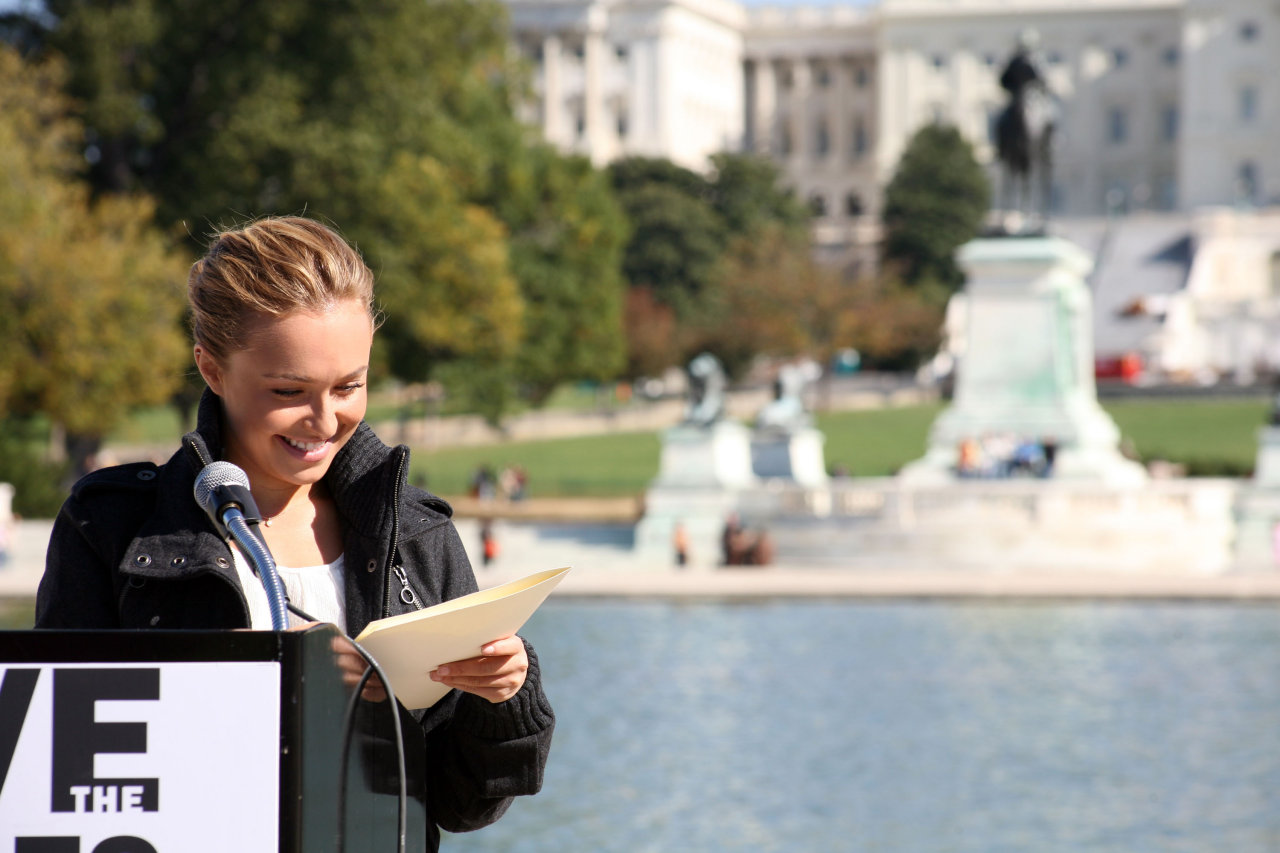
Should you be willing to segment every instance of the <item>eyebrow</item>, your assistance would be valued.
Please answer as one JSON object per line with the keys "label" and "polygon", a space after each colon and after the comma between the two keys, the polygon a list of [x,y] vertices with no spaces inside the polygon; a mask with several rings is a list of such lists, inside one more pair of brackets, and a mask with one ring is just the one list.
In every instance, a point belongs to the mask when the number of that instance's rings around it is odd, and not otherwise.
{"label": "eyebrow", "polygon": [[[261,375],[265,379],[282,380],[303,383],[309,383],[316,380],[304,375],[291,373],[267,373]],[[344,381],[358,378],[364,375],[368,372],[368,364],[354,370],[340,378],[339,381]]]}

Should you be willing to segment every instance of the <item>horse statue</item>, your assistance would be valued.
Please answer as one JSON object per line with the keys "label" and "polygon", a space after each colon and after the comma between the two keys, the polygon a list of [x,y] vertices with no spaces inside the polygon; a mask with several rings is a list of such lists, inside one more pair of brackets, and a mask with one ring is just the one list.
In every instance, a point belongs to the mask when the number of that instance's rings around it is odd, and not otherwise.
{"label": "horse statue", "polygon": [[1000,197],[1003,211],[1043,225],[1048,216],[1052,183],[1052,139],[1057,122],[1056,105],[1044,79],[1032,58],[1038,39],[1033,30],[1020,35],[1017,49],[1000,76],[1000,84],[1009,94],[1009,102],[996,121],[997,157],[1004,166]]}

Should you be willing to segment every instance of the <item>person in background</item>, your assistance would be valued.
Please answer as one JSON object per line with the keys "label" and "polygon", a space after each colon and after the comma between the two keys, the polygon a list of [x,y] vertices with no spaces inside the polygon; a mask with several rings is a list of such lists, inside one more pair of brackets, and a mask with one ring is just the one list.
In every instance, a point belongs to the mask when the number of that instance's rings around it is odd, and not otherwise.
{"label": "person in background", "polygon": [[[331,228],[306,218],[268,218],[218,234],[188,278],[196,367],[208,385],[199,406],[197,427],[165,464],[139,463],[104,468],[79,480],[55,521],[36,604],[37,629],[271,629],[267,597],[238,548],[223,540],[192,496],[199,471],[216,459],[242,467],[264,519],[260,529],[277,562],[292,604],[354,637],[371,621],[474,592],[478,586],[445,501],[407,482],[408,448],[388,448],[365,423],[370,352],[377,323],[371,273],[356,251]],[[432,822],[431,850],[439,845],[439,827],[452,832],[479,828],[499,818],[515,795],[535,794],[541,786],[555,719],[542,687],[537,656],[519,636],[493,638],[480,657],[440,666],[429,677],[455,689],[431,709],[414,713],[426,741],[424,798]],[[365,669],[362,658],[335,642],[345,682],[354,686]],[[364,699],[381,700],[386,696],[379,683],[364,691]]]}

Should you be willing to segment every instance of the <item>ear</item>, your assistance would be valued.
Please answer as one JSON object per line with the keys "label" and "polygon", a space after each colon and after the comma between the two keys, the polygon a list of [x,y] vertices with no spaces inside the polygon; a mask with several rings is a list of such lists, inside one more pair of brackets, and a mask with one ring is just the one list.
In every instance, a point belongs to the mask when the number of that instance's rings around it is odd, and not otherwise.
{"label": "ear", "polygon": [[193,351],[196,365],[200,373],[214,394],[222,396],[223,377],[221,368],[213,356],[200,345],[196,344]]}

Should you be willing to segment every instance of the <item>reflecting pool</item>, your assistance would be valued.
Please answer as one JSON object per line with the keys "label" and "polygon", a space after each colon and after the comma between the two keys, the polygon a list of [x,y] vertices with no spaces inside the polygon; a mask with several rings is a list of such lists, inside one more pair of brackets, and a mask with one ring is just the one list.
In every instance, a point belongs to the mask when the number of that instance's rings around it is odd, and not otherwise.
{"label": "reflecting pool", "polygon": [[521,800],[492,828],[446,839],[445,851],[891,851],[897,853],[1280,851],[1280,609],[1274,605],[791,601],[760,604],[556,600],[553,596],[523,631],[539,651],[558,726],[543,794]]}

